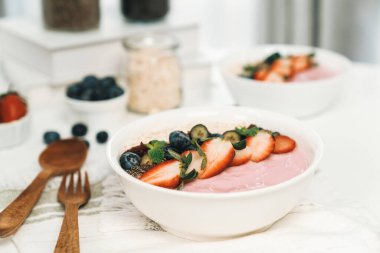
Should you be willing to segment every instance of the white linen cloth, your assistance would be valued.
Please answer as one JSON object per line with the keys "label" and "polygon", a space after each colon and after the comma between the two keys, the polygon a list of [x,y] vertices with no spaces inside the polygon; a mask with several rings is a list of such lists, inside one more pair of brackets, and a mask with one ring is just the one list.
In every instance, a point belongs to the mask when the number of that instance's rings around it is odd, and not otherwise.
{"label": "white linen cloth", "polygon": [[[161,230],[159,226],[145,217],[127,200],[120,187],[115,176],[111,171],[105,159],[105,147],[94,142],[96,130],[91,127],[87,137],[91,143],[89,156],[84,167],[89,173],[92,186],[92,197],[90,202],[80,210],[79,224],[81,252],[111,252],[214,252],[295,253],[320,253],[324,252],[343,253],[380,253],[380,224],[359,203],[336,191],[336,187],[322,167],[303,203],[265,232],[229,240],[213,242],[194,242],[176,237]],[[33,114],[31,136],[23,145],[13,148],[0,151],[0,211],[16,197],[20,191],[30,182],[40,169],[36,157],[44,147],[42,143],[42,133],[47,130],[58,130],[63,138],[70,136],[70,127],[74,121],[68,120],[62,105],[62,90],[53,91],[43,89],[32,92],[29,100]],[[64,210],[56,200],[56,190],[61,178],[55,178],[48,185],[39,202],[26,222],[13,237],[0,240],[0,252],[9,253],[18,252],[35,253],[53,252],[59,232]],[[223,90],[214,90],[212,95],[220,98]],[[128,122],[135,116],[129,115]]]}
{"label": "white linen cloth", "polygon": [[[363,210],[354,203],[345,203],[340,209],[337,205],[344,203],[334,201],[334,206],[327,203],[322,205],[306,201],[295,209],[284,218],[276,223],[267,231],[229,240],[212,242],[195,242],[175,237],[161,230],[158,225],[148,219],[135,209],[131,203],[127,200],[118,184],[116,176],[110,174],[101,184],[103,188],[101,196],[91,200],[90,207],[81,210],[79,219],[81,252],[202,252],[264,252],[323,253],[327,252],[338,253],[355,253],[359,252],[372,253],[380,253],[380,240],[379,235],[376,231],[377,224],[369,219]],[[26,252],[35,253],[52,252],[56,242],[62,220],[63,210],[59,208],[57,210],[33,215],[25,225],[10,239],[0,241],[0,252]],[[324,193],[318,192],[318,196],[308,195],[316,201],[329,190],[322,176],[318,175],[313,186],[314,191],[323,188]],[[38,205],[35,210],[56,206],[56,202]],[[98,206],[93,204],[99,202]]]}

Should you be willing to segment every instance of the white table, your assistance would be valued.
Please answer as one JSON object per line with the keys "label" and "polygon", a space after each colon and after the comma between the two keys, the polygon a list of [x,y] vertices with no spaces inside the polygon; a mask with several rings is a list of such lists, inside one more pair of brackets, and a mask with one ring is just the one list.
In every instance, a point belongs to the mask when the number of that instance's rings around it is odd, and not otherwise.
{"label": "white table", "polygon": [[[354,64],[351,81],[346,84],[341,97],[333,106],[323,113],[303,120],[314,128],[321,136],[325,144],[325,153],[320,167],[325,177],[330,183],[331,194],[342,196],[343,202],[330,203],[326,199],[326,204],[339,206],[349,202],[358,204],[364,212],[363,219],[370,220],[372,225],[380,224],[380,183],[380,159],[378,159],[380,138],[378,131],[380,127],[380,66],[360,64]],[[31,110],[33,114],[32,134],[26,143],[18,147],[0,151],[0,166],[7,169],[0,172],[0,186],[21,189],[32,179],[39,169],[35,160],[39,152],[44,147],[41,141],[42,133],[48,129],[58,129],[63,136],[68,135],[71,122],[66,120],[65,108],[63,104],[63,88],[40,87],[29,91],[29,101]],[[184,80],[184,106],[190,106],[204,104],[234,104],[233,100],[228,93],[219,75],[212,68],[211,75],[211,82],[208,78],[208,67],[195,67],[185,71]],[[86,236],[83,248],[92,243],[97,243],[107,249],[107,244],[112,243],[111,237],[119,232],[109,232],[105,238],[90,232],[98,227],[97,223],[79,228]],[[44,240],[39,241],[41,248],[48,243],[50,248],[55,244],[54,236],[47,230]],[[93,182],[99,181],[106,175],[113,172],[105,168],[101,172],[93,173],[91,178]],[[2,240],[0,244],[0,251],[3,252],[2,247],[11,253],[12,246],[9,241]],[[140,116],[133,114],[127,114],[124,123],[134,120]],[[94,145],[91,150],[98,153],[103,151],[104,147]],[[60,227],[60,220],[51,220],[51,226]],[[49,185],[48,191],[57,186],[58,178]],[[15,196],[17,192],[8,192],[7,200]],[[20,154],[25,154],[25,159],[20,159]],[[380,232],[380,227],[373,226],[374,229]],[[31,241],[34,235],[39,238],[38,235],[29,234]],[[123,249],[123,243],[120,243],[119,251]],[[21,227],[20,234],[25,233]],[[112,248],[118,249],[113,243]],[[61,216],[63,211],[57,211]],[[58,228],[53,228],[54,234]],[[104,245],[99,239],[104,239]],[[105,164],[98,165],[107,167]],[[93,136],[94,132],[89,131]],[[0,190],[0,194],[5,192]],[[83,219],[88,219],[86,215]],[[111,241],[107,242],[108,237]],[[27,241],[24,236],[23,240]]]}

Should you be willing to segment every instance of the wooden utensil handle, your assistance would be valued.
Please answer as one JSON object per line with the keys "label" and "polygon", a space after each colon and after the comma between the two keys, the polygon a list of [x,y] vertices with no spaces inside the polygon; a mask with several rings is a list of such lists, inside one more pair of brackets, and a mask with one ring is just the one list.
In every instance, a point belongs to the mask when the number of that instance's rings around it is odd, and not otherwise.
{"label": "wooden utensil handle", "polygon": [[39,199],[42,193],[47,182],[51,175],[49,172],[41,171],[37,176],[23,192],[11,203],[0,213],[0,237],[4,238],[16,232],[19,227],[21,226],[28,216]]}
{"label": "wooden utensil handle", "polygon": [[65,207],[65,214],[58,240],[55,249],[54,253],[79,253],[80,251],[79,237],[78,216],[78,206],[74,204],[67,204]]}

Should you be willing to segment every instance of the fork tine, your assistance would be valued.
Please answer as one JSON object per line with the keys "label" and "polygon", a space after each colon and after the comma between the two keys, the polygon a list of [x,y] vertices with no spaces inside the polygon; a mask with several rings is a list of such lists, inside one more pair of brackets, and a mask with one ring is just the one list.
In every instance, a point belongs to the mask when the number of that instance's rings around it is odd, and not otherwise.
{"label": "fork tine", "polygon": [[81,193],[83,192],[82,189],[81,175],[81,171],[78,171],[78,180],[76,190],[76,192]]}
{"label": "fork tine", "polygon": [[87,172],[85,172],[85,182],[84,189],[85,193],[89,195],[90,196],[91,194],[90,185]]}
{"label": "fork tine", "polygon": [[72,172],[70,175],[70,180],[69,184],[68,191],[69,194],[73,194],[74,192],[74,177]]}

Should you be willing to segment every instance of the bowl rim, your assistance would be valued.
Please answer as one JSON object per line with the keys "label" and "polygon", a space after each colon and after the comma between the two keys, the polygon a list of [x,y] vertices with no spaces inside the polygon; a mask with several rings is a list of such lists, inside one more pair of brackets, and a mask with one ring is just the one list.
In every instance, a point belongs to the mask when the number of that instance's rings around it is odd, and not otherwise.
{"label": "bowl rim", "polygon": [[[352,66],[352,62],[345,56],[334,51],[322,48],[304,45],[280,44],[262,44],[250,48],[245,50],[238,50],[232,51],[226,56],[219,60],[217,64],[217,68],[221,75],[231,77],[239,81],[240,85],[258,85],[262,86],[264,83],[266,86],[279,87],[284,87],[293,88],[298,86],[309,85],[319,85],[323,83],[328,80],[329,81],[341,78],[341,77],[347,73]],[[284,83],[286,84],[292,84],[290,85],[285,85],[283,83],[269,82],[260,81],[252,79],[242,77],[238,75],[232,73],[226,70],[226,68],[232,65],[228,62],[233,59],[238,55],[246,54],[250,54],[252,52],[260,50],[271,50],[276,51],[276,48],[295,49],[306,49],[315,51],[317,55],[319,51],[342,61],[344,66],[343,70],[336,74],[330,77],[313,80],[303,81],[289,82]],[[282,49],[277,49],[278,51]]]}
{"label": "bowl rim", "polygon": [[[239,106],[195,106],[197,107],[181,108],[174,109],[148,116],[132,122],[119,129],[111,138],[107,143],[106,152],[108,163],[117,174],[129,182],[149,190],[156,191],[163,194],[168,194],[174,196],[190,198],[214,199],[227,198],[235,198],[251,196],[263,195],[283,189],[295,184],[311,175],[315,171],[322,158],[324,148],[322,140],[318,134],[313,129],[302,122],[292,117],[277,113],[254,108]],[[198,111],[227,110],[248,110],[260,114],[267,114],[271,117],[276,117],[282,120],[289,120],[297,124],[302,128],[307,130],[315,141],[316,148],[316,152],[313,157],[311,162],[305,171],[298,175],[288,180],[272,186],[252,190],[237,192],[217,193],[191,192],[180,191],[173,189],[168,189],[152,185],[144,182],[130,175],[123,170],[116,159],[113,159],[112,155],[112,143],[125,131],[131,126],[142,124],[147,121],[159,120],[162,115],[173,115],[180,113]]]}
{"label": "bowl rim", "polygon": [[18,124],[22,124],[23,122],[28,121],[31,117],[31,113],[28,109],[26,114],[20,118],[19,119],[8,122],[0,122],[0,129],[2,128],[14,126]]}
{"label": "bowl rim", "polygon": [[122,88],[124,92],[120,95],[116,97],[108,99],[103,100],[91,101],[75,99],[67,96],[67,94],[63,95],[65,96],[65,101],[73,105],[84,106],[84,105],[89,106],[96,106],[100,105],[111,104],[114,102],[120,101],[121,100],[125,100],[127,96],[127,92],[126,89]]}

